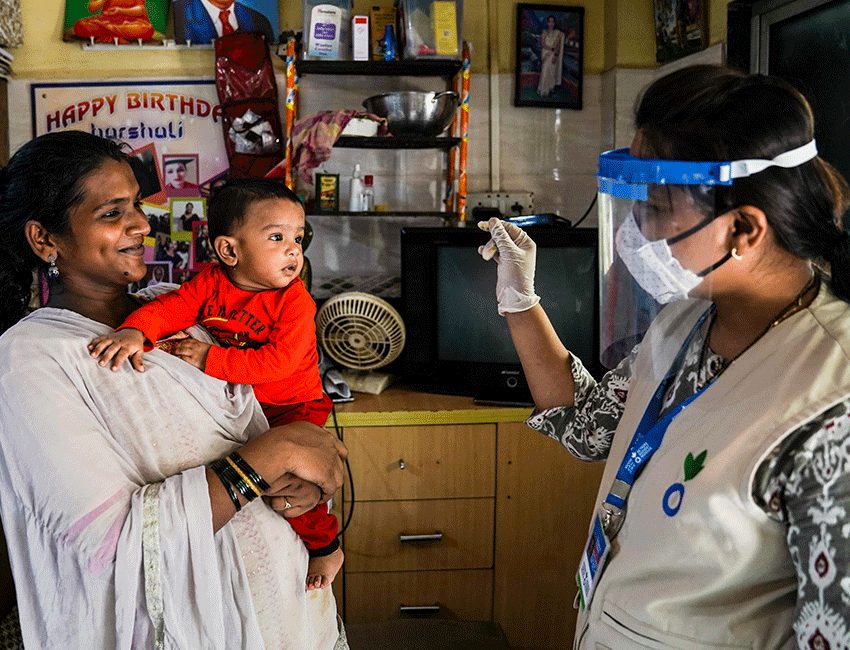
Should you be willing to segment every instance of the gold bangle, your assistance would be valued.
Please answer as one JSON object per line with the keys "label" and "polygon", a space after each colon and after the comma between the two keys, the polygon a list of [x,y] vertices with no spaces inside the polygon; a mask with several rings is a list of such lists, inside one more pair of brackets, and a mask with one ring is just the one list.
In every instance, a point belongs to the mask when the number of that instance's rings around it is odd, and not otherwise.
{"label": "gold bangle", "polygon": [[227,462],[246,483],[256,495],[258,498],[264,494],[257,486],[237,465],[229,456],[225,458]]}

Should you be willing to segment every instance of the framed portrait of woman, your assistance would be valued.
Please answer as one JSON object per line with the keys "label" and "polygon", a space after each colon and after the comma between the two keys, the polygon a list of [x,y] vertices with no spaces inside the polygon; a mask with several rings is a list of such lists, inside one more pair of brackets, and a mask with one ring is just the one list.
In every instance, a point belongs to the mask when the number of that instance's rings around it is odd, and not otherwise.
{"label": "framed portrait of woman", "polygon": [[582,108],[583,50],[583,34],[584,8],[559,5],[519,3],[517,7],[516,38],[516,61],[514,105],[578,109]]}

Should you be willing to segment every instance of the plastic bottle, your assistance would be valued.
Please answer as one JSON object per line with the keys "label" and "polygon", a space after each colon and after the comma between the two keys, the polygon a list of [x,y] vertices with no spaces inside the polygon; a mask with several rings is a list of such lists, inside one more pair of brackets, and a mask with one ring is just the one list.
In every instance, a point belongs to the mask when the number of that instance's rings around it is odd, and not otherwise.
{"label": "plastic bottle", "polygon": [[386,25],[383,41],[383,57],[385,61],[395,61],[397,52],[395,35],[393,25]]}
{"label": "plastic bottle", "polygon": [[358,212],[363,210],[362,201],[363,183],[361,179],[361,170],[360,165],[358,162],[355,166],[350,183],[349,207],[349,211],[354,212]]}
{"label": "plastic bottle", "polygon": [[361,194],[362,198],[361,202],[363,211],[374,211],[374,198],[373,179],[373,175],[365,175],[363,182],[363,189]]}

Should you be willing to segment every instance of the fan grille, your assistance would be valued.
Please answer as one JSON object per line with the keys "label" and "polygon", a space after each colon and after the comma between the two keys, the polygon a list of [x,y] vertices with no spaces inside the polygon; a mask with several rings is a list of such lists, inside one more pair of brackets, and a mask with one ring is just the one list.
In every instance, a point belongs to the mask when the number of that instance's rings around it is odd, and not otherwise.
{"label": "fan grille", "polygon": [[398,357],[405,343],[405,328],[400,315],[389,303],[373,295],[360,292],[346,292],[330,298],[318,311],[316,319],[318,337],[323,348],[330,358],[341,365],[356,370],[373,370],[387,365]]}

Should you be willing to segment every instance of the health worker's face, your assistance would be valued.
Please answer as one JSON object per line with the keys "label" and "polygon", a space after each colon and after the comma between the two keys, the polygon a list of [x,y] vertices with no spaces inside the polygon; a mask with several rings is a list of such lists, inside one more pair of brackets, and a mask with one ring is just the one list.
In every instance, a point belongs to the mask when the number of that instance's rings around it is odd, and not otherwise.
{"label": "health worker's face", "polygon": [[303,254],[302,243],[305,231],[305,215],[302,207],[290,201],[278,198],[273,198],[250,202],[245,217],[233,235],[237,260],[236,266],[231,268],[231,280],[240,288],[255,291],[284,288],[300,275],[303,265]]}

